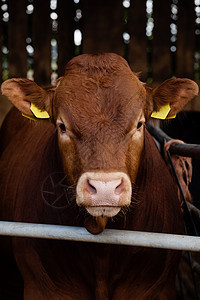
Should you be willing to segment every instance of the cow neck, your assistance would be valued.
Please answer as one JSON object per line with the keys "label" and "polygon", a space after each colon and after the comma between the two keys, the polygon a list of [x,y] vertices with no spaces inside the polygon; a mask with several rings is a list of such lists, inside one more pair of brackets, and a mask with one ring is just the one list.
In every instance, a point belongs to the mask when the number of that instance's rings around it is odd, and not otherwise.
{"label": "cow neck", "polygon": [[178,199],[177,187],[153,139],[145,128],[144,145],[144,149],[141,157],[140,164],[135,186],[136,186],[134,193],[133,207],[127,222],[128,227],[138,230],[161,232],[179,233],[182,232],[182,220],[181,211]]}

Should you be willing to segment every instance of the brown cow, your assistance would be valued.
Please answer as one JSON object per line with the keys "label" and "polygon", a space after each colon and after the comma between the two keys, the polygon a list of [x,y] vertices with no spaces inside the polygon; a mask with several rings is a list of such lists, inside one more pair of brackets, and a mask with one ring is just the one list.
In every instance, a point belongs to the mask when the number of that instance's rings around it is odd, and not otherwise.
{"label": "brown cow", "polygon": [[[45,90],[32,81],[20,78],[7,80],[2,86],[2,91],[20,111],[13,109],[8,115],[1,129],[0,190],[0,219],[27,222],[46,223],[79,226],[85,226],[91,233],[98,233],[107,228],[173,233],[181,233],[183,228],[180,208],[177,195],[177,188],[151,137],[145,127],[145,123],[150,117],[152,111],[158,111],[162,105],[169,103],[171,108],[168,116],[173,115],[198,93],[198,86],[190,79],[171,79],[166,81],[156,89],[147,88],[130,69],[126,61],[116,54],[100,54],[98,55],[82,55],[73,59],[67,64],[64,76],[58,82],[56,88]],[[174,284],[180,253],[175,251],[111,245],[106,245],[61,241],[54,241],[19,238],[2,238],[1,254],[1,299],[20,299],[20,284],[23,278],[25,300],[59,300],[63,299],[88,300],[111,300],[172,299],[176,298]],[[59,185],[66,191],[61,207],[55,206],[57,199],[52,200],[52,183],[47,183],[50,174],[55,182],[59,181],[60,174],[64,174],[64,184]],[[50,121],[44,120],[32,121],[22,117],[20,112],[28,116],[36,119],[30,108],[31,103],[41,110],[46,110],[50,116]],[[15,261],[21,275],[13,267]],[[13,255],[14,259],[10,258],[8,254]]]}

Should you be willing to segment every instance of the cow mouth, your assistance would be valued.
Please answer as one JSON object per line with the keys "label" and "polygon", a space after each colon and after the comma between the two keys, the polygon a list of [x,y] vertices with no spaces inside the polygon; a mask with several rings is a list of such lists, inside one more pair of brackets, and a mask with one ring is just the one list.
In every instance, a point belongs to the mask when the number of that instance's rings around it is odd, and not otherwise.
{"label": "cow mouth", "polygon": [[130,205],[132,192],[132,187],[130,179],[126,173],[120,172],[84,172],[80,177],[77,184],[76,191],[76,202],[78,206],[85,208],[88,213],[84,225],[90,233],[97,234],[101,232],[105,229],[108,219],[114,217],[120,212],[123,207],[127,207]]}
{"label": "cow mouth", "polygon": [[87,212],[92,216],[97,217],[113,217],[117,215],[120,212],[121,208],[122,207],[112,206],[89,206],[87,207],[86,208]]}

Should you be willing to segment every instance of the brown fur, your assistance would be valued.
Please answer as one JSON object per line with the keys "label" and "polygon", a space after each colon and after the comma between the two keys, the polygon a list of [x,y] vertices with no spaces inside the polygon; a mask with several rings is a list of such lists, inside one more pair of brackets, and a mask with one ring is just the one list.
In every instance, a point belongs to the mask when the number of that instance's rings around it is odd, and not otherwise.
{"label": "brown fur", "polygon": [[[117,246],[107,246],[77,243],[22,239],[16,238],[13,242],[16,260],[23,277],[26,281],[28,293],[27,299],[69,299],[82,299],[138,299],[161,299],[161,295],[174,294],[174,282],[179,253],[165,250],[146,249]],[[30,222],[83,226],[85,216],[75,204],[75,198],[71,197],[67,208],[59,210],[54,209],[45,204],[41,196],[41,185],[48,174],[55,171],[62,171],[62,166],[57,152],[56,137],[53,126],[49,124],[35,124],[25,119],[23,128],[12,141],[18,154],[13,156],[13,147],[9,147],[2,157],[0,168],[3,179],[2,185],[4,192],[4,198],[0,207],[1,219]],[[108,228],[118,228],[122,229],[180,233],[182,229],[180,210],[176,198],[177,191],[165,165],[157,150],[151,137],[146,132],[145,137],[145,150],[142,156],[138,177],[135,186],[136,197],[133,201],[131,210],[124,216],[118,217],[113,221],[108,223]],[[35,298],[30,294],[33,287]],[[24,137],[27,130],[29,130],[29,136]],[[7,165],[9,160],[9,169]],[[21,164],[23,160],[23,169]]]}
{"label": "brown fur", "polygon": [[[133,188],[133,195],[130,207],[122,209],[120,213],[107,223],[107,228],[174,233],[182,233],[181,213],[178,201],[176,186],[151,137],[145,129],[142,113],[148,118],[151,106],[152,90],[146,90],[136,75],[132,73],[125,60],[114,54],[102,54],[100,55],[85,55],[75,58],[67,65],[65,75],[59,81],[55,90],[45,91],[27,79],[11,79],[3,84],[2,90],[23,113],[31,115],[29,108],[31,101],[40,108],[48,110],[55,124],[43,120],[35,122],[22,118],[15,108],[8,116],[0,133],[3,140],[0,163],[0,218],[3,220],[83,226],[88,216],[84,208],[78,207],[76,203],[76,184],[81,174],[88,171],[99,172],[123,171],[130,177]],[[12,238],[7,240],[2,248],[10,249],[16,260],[17,265],[24,280],[24,296],[26,300],[89,299],[105,300],[132,299],[162,299],[175,298],[174,282],[180,254],[174,251],[130,247],[56,241]],[[67,188],[63,208],[57,209],[50,204],[51,194],[46,195],[45,202],[42,196],[43,183],[49,174],[54,174],[58,181],[60,173],[67,175],[65,182]],[[65,125],[64,135],[59,125],[61,120]],[[45,188],[51,190],[51,184]],[[177,88],[173,96],[178,94]],[[139,121],[143,124],[137,127]],[[187,101],[192,98],[189,94]],[[160,90],[165,89],[165,84]],[[191,86],[196,86],[191,82]]]}

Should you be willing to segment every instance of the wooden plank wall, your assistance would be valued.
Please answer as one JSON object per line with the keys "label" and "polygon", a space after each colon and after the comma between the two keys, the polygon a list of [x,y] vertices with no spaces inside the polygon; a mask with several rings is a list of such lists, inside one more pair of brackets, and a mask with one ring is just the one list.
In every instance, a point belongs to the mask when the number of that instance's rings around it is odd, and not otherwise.
{"label": "wooden plank wall", "polygon": [[[153,79],[155,82],[159,82],[171,77],[172,75],[171,64],[170,41],[170,29],[171,17],[170,19],[171,12],[170,1],[162,1],[162,5],[159,1],[155,1],[153,10],[154,14],[154,21],[153,44],[152,57],[153,75]],[[164,15],[165,17],[160,18]]]}
{"label": "wooden plank wall", "polygon": [[129,62],[134,72],[141,72],[141,79],[146,82],[148,71],[148,64],[147,60],[148,56],[147,52],[147,48],[146,25],[147,20],[146,15],[146,0],[140,0],[133,2],[135,3],[130,6],[129,13],[129,32],[131,37],[130,41],[129,50],[129,54],[128,56]]}
{"label": "wooden plank wall", "polygon": [[18,5],[18,1],[8,0],[9,15],[8,30],[8,46],[9,52],[8,56],[9,64],[9,77],[26,77],[27,72],[27,68],[26,51],[26,41],[27,27],[23,26],[27,23],[26,4],[26,0],[20,0],[20,5]]}
{"label": "wooden plank wall", "polygon": [[[58,4],[55,11],[58,16],[58,27],[57,32],[52,33],[50,14],[50,0],[16,0],[4,0],[8,5],[9,16],[8,29],[8,65],[9,77],[25,77],[27,73],[27,56],[26,45],[28,18],[26,11],[26,6],[32,2],[34,5],[34,11],[32,15],[31,31],[34,50],[33,63],[34,75],[34,79],[38,84],[47,85],[51,84],[51,41],[53,34],[57,40],[58,53],[57,68],[58,77],[63,74],[66,62],[78,53],[105,52],[114,52],[126,57],[135,73],[141,71],[141,79],[145,82],[148,78],[150,73],[153,80],[152,86],[156,85],[173,75],[183,77],[194,79],[194,54],[200,44],[199,40],[200,36],[195,36],[195,20],[194,1],[190,0],[178,0],[178,17],[177,24],[178,28],[177,41],[176,45],[177,49],[176,53],[172,55],[170,51],[170,43],[171,5],[173,0],[164,0],[161,5],[159,0],[153,0],[153,14],[154,24],[152,44],[152,48],[149,48],[148,40],[146,36],[146,0],[131,0],[131,5],[126,11],[128,14],[128,24],[125,24],[124,14],[125,10],[122,4],[122,0],[80,0],[79,4],[75,4],[73,0],[58,0]],[[78,50],[74,44],[74,30],[79,27],[82,32],[82,43]],[[125,45],[123,41],[123,37],[124,27],[130,35],[130,43]],[[2,28],[2,12],[1,10],[0,23],[0,47],[2,48],[4,38]],[[77,8],[81,9],[82,19],[77,23],[74,19]],[[195,105],[191,108],[200,109],[200,105]],[[175,57],[175,71],[172,62]],[[2,63],[0,65],[0,74],[2,74]],[[2,53],[0,50],[0,60],[2,61]],[[0,81],[3,81],[2,76],[0,76]]]}
{"label": "wooden plank wall", "polygon": [[[2,10],[0,10],[0,49],[2,49],[3,45],[3,23],[2,16],[3,18]],[[3,72],[2,65],[2,61],[3,55],[1,54],[3,54],[1,50],[0,52],[0,74],[4,73]],[[2,81],[2,74],[0,77],[0,84]]]}
{"label": "wooden plank wall", "polygon": [[123,41],[122,34],[123,36],[123,12],[122,1],[110,0],[94,0],[96,1],[88,0],[82,1],[83,25],[83,53],[109,52],[114,52],[119,54],[123,56],[124,52]]}
{"label": "wooden plank wall", "polygon": [[64,68],[67,62],[73,57],[75,52],[74,37],[75,24],[74,20],[75,14],[75,6],[73,1],[59,0],[57,9],[58,19],[57,44],[58,42],[58,75],[61,76],[64,74]]}
{"label": "wooden plank wall", "polygon": [[182,0],[181,3],[182,4],[179,8],[178,27],[182,30],[178,30],[177,45],[177,68],[176,72],[177,76],[184,77],[194,78],[194,64],[195,42],[195,24],[196,23],[191,20],[195,20],[195,13],[193,5],[191,5],[191,0]]}
{"label": "wooden plank wall", "polygon": [[[50,10],[49,0],[44,0],[40,1],[34,1],[33,25],[33,35],[32,40],[33,38],[34,54],[34,66],[33,64],[34,72],[34,80],[40,84],[45,85],[50,84],[51,66],[51,38],[52,34],[51,33]],[[17,2],[19,1],[14,1]]]}

